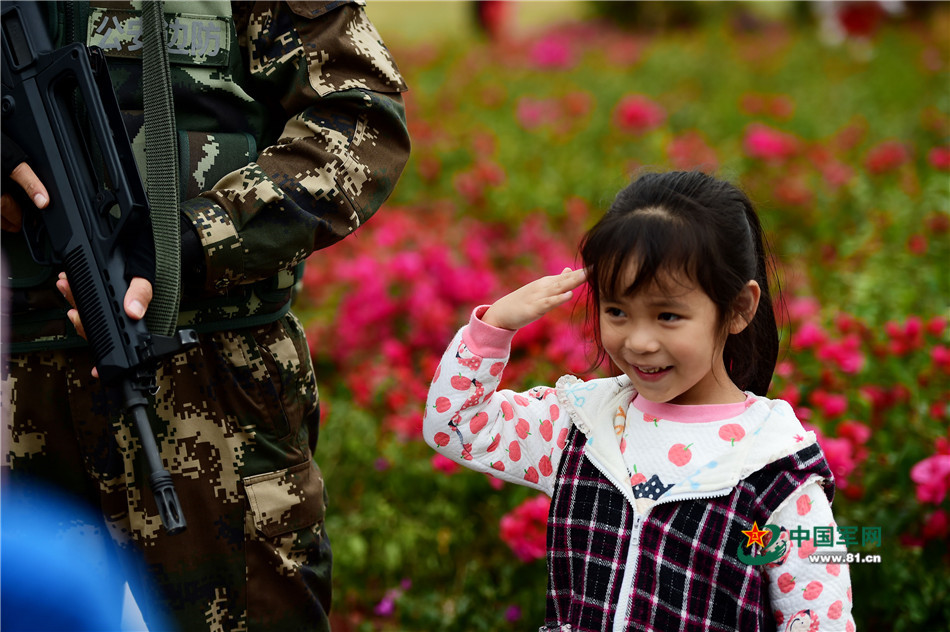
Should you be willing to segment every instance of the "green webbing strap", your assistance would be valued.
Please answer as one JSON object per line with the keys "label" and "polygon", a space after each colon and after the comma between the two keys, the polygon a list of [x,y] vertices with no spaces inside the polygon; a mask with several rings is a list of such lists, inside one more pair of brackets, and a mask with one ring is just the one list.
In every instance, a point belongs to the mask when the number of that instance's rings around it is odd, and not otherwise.
{"label": "green webbing strap", "polygon": [[157,334],[170,335],[174,332],[178,317],[180,286],[181,249],[178,198],[179,187],[176,130],[169,63],[166,43],[167,33],[161,0],[142,0],[144,122],[146,154],[146,184],[156,255],[156,272],[152,301],[148,308],[146,321],[150,331]]}

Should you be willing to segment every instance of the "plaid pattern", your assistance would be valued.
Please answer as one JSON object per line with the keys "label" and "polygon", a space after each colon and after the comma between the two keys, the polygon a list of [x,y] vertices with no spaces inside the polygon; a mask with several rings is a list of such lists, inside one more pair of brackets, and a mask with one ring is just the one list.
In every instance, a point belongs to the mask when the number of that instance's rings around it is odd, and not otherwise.
{"label": "plaid pattern", "polygon": [[727,496],[657,504],[646,514],[640,532],[633,592],[628,613],[614,613],[620,598],[627,556],[636,517],[625,497],[584,457],[585,435],[573,427],[560,465],[551,508],[548,532],[548,589],[547,610],[548,630],[569,624],[572,631],[603,632],[612,628],[615,616],[625,617],[625,630],[742,631],[774,629],[768,589],[762,567],[744,564],[736,556],[737,549],[747,541],[741,531],[750,529],[754,521],[763,526],[783,501],[814,474],[827,480],[826,495],[833,496],[833,476],[817,443],[772,463],[739,482]]}

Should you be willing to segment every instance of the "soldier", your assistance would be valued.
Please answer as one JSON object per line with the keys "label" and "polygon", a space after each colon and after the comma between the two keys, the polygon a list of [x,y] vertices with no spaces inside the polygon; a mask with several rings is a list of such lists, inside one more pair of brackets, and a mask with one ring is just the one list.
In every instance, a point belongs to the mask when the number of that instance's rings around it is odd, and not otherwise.
{"label": "soldier", "polygon": [[[313,457],[318,431],[318,393],[303,329],[288,307],[304,261],[313,251],[328,247],[361,226],[390,195],[409,155],[409,142],[401,94],[407,86],[359,1],[348,2],[166,2],[164,7],[179,156],[182,294],[177,327],[197,330],[200,344],[162,364],[150,415],[165,467],[171,472],[189,527],[172,537],[164,533],[140,463],[138,437],[118,413],[112,394],[92,377],[93,359],[69,320],[82,327],[63,295],[69,285],[52,269],[31,262],[19,232],[20,211],[8,195],[3,195],[3,246],[11,301],[9,354],[3,370],[5,439],[4,482],[9,490],[34,477],[99,507],[105,532],[119,548],[137,550],[150,572],[129,577],[131,589],[143,596],[145,622],[166,612],[182,630],[327,630],[331,598],[331,547],[323,527],[327,500],[322,477]],[[42,3],[56,46],[76,40],[103,48],[137,159],[144,151],[142,65],[142,2]],[[142,318],[153,291],[148,273],[139,273],[124,301],[129,316]],[[16,179],[32,194],[40,184],[19,172]]]}

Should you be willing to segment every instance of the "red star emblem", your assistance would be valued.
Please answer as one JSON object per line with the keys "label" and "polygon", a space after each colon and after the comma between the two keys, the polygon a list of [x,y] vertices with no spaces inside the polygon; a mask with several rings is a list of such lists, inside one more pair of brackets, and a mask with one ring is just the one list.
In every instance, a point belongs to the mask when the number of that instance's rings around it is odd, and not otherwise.
{"label": "red star emblem", "polygon": [[766,545],[763,538],[771,533],[766,529],[760,529],[755,521],[751,530],[743,530],[742,533],[748,537],[747,547],[751,547],[754,543],[764,548]]}

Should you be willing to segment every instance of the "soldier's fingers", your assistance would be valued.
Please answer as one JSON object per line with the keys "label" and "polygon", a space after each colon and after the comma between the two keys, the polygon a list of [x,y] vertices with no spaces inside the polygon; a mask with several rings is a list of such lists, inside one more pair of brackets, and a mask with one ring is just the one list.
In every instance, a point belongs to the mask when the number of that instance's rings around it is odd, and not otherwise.
{"label": "soldier's fingers", "polygon": [[49,202],[49,195],[45,187],[33,170],[27,163],[21,162],[10,172],[10,178],[19,184],[24,190],[36,206],[41,209],[46,207]]}
{"label": "soldier's fingers", "polygon": [[65,272],[61,272],[56,283],[57,288],[72,307],[75,308],[76,306]]}
{"label": "soldier's fingers", "polygon": [[133,277],[125,297],[124,302],[126,313],[132,318],[137,320],[143,317],[153,297],[153,289],[151,284],[148,280],[141,277]]}
{"label": "soldier's fingers", "polygon": [[67,317],[78,333],[81,337],[86,338],[86,334],[85,334],[77,309],[70,309],[67,313]]}

